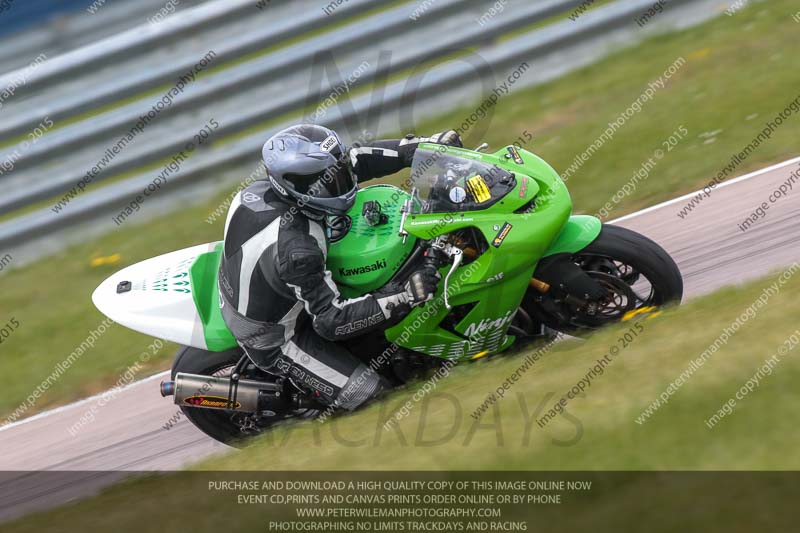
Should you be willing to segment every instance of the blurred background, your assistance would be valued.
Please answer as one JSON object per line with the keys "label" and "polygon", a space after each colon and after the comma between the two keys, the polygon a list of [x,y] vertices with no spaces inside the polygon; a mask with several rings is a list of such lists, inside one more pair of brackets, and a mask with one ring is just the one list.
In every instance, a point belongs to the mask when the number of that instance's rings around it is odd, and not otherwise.
{"label": "blurred background", "polygon": [[[693,25],[720,13],[723,2],[672,0],[670,9],[655,11],[649,1],[496,0],[345,1],[157,0],[30,1],[4,0],[1,15],[0,88],[6,87],[0,102],[0,170],[6,193],[0,199],[0,250],[13,250],[17,265],[119,228],[119,214],[127,207],[124,226],[138,225],[172,211],[182,212],[257,172],[260,144],[277,129],[300,120],[338,128],[350,140],[459,126],[472,114],[467,105],[495,95],[497,102],[485,107],[464,134],[475,147],[492,134],[502,144],[513,142],[524,133],[494,120],[495,111],[506,108],[508,94],[551,80],[655,33]],[[455,108],[463,114],[445,123],[435,119]],[[158,188],[142,202],[133,201],[149,186]],[[543,102],[531,101],[518,111],[528,113]],[[646,24],[631,24],[650,10]]]}

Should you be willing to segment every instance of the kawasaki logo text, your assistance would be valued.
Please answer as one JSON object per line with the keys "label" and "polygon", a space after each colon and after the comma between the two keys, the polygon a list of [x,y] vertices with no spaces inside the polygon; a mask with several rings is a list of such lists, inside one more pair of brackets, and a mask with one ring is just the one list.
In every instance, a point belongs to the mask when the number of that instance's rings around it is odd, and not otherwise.
{"label": "kawasaki logo text", "polygon": [[362,274],[379,270],[386,268],[387,265],[386,260],[379,260],[374,263],[364,266],[352,268],[340,268],[338,273],[342,276],[350,276]]}

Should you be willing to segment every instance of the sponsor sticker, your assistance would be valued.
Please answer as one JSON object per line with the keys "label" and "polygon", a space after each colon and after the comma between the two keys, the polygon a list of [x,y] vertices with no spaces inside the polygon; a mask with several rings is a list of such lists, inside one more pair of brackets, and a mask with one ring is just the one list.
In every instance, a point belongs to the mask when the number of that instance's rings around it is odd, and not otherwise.
{"label": "sponsor sticker", "polygon": [[522,177],[521,180],[521,184],[519,193],[519,197],[524,199],[527,195],[528,182],[528,178],[526,177]]}
{"label": "sponsor sticker", "polygon": [[466,192],[464,188],[457,186],[450,189],[449,196],[450,200],[454,203],[459,204],[465,201],[466,197]]}
{"label": "sponsor sticker", "polygon": [[467,188],[476,202],[483,203],[491,199],[491,193],[484,179],[481,175],[477,175],[470,178],[466,181]]}
{"label": "sponsor sticker", "polygon": [[484,280],[488,283],[490,283],[502,280],[504,277],[504,272],[500,272],[495,275]]}
{"label": "sponsor sticker", "polygon": [[499,248],[509,233],[513,226],[506,221],[492,242],[492,246]]}
{"label": "sponsor sticker", "polygon": [[[426,225],[439,224],[448,224],[454,220],[438,219],[432,219],[430,220],[423,220],[417,221],[413,220],[407,223],[412,226]],[[465,218],[463,217],[458,219],[459,222],[469,222],[474,221],[474,218]]]}
{"label": "sponsor sticker", "polygon": [[517,147],[512,145],[508,147],[508,151],[511,157],[514,161],[515,163],[519,165],[523,165],[524,164],[524,160],[522,159]]}
{"label": "sponsor sticker", "polygon": [[233,410],[241,407],[241,402],[236,402],[230,403],[227,398],[218,396],[197,395],[185,398],[184,403],[191,406],[198,407],[228,408],[232,405]]}

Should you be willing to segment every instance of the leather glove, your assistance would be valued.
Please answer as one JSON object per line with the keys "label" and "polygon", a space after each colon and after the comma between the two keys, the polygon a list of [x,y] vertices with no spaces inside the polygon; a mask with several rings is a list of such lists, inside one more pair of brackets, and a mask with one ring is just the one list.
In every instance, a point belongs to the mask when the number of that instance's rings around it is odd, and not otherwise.
{"label": "leather glove", "polygon": [[410,298],[409,302],[412,307],[424,303],[434,298],[441,276],[435,268],[429,266],[421,269],[413,273],[410,277],[406,285],[406,289],[409,294]]}
{"label": "leather glove", "polygon": [[423,304],[434,297],[441,276],[433,266],[427,266],[413,273],[405,285],[394,282],[388,284],[373,294],[386,318],[394,322],[398,321],[407,315],[415,306]]}
{"label": "leather glove", "polygon": [[448,130],[446,131],[434,134],[429,137],[418,137],[413,134],[406,135],[400,142],[398,152],[401,158],[406,166],[412,166],[413,159],[419,143],[423,142],[427,142],[457,147],[463,147],[462,139],[458,133],[454,130]]}
{"label": "leather glove", "polygon": [[432,143],[433,142],[439,144],[457,147],[463,147],[463,143],[460,135],[454,130],[448,130],[443,132],[437,133],[430,137]]}

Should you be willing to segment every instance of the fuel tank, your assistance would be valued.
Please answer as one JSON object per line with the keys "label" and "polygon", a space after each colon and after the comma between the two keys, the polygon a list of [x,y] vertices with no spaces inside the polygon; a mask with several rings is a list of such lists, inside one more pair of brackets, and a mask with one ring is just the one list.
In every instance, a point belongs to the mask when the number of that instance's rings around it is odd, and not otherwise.
{"label": "fuel tank", "polygon": [[410,194],[397,187],[389,185],[373,185],[362,189],[358,192],[355,203],[346,216],[329,220],[329,234],[330,242],[327,261],[327,265],[344,296],[349,297],[356,296],[378,289],[387,283],[409,256],[414,248],[415,238],[409,235],[405,243],[399,233],[401,221],[401,207]]}

